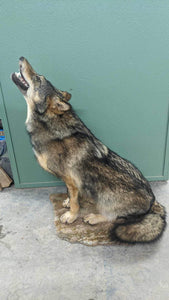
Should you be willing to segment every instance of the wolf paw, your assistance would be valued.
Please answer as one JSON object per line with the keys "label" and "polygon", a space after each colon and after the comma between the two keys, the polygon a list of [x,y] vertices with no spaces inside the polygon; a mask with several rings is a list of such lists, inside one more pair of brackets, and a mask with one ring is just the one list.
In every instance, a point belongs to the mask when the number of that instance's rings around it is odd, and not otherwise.
{"label": "wolf paw", "polygon": [[106,222],[107,220],[104,216],[97,214],[95,214],[91,213],[84,217],[84,221],[85,223],[89,223],[90,225],[94,225],[102,222]]}
{"label": "wolf paw", "polygon": [[70,208],[70,198],[68,196],[68,198],[64,200],[62,204],[64,206],[62,207],[69,208]]}
{"label": "wolf paw", "polygon": [[60,220],[62,223],[66,223],[70,224],[74,222],[77,218],[78,215],[76,214],[74,214],[69,211],[65,213],[60,217]]}

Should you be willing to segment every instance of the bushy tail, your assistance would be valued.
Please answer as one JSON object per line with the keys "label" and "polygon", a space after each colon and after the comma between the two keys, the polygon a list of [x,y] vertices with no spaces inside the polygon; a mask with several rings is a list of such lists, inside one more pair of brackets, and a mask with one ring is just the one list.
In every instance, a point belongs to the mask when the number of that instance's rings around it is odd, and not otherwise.
{"label": "bushy tail", "polygon": [[110,234],[112,240],[129,243],[146,243],[156,241],[162,234],[165,228],[166,224],[166,215],[165,208],[160,204],[156,201],[155,200],[148,214],[142,216],[134,217],[134,216],[126,220],[122,223],[116,223],[112,230]]}

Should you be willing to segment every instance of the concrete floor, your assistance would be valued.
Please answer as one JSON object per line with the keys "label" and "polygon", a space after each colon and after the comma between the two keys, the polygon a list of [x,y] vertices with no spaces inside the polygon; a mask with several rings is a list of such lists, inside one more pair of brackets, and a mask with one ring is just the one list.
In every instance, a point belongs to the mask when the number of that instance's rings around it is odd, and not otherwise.
{"label": "concrete floor", "polygon": [[[0,300],[25,300],[80,300],[98,300],[136,300],[157,300],[169,300],[169,229],[168,226],[161,240],[151,245],[121,246],[105,246],[89,247],[78,244],[70,244],[56,237],[54,222],[54,214],[52,205],[49,200],[49,193],[64,191],[64,187],[53,188],[17,189],[11,187],[0,192]],[[169,183],[165,182],[151,184],[157,199],[169,209]]]}

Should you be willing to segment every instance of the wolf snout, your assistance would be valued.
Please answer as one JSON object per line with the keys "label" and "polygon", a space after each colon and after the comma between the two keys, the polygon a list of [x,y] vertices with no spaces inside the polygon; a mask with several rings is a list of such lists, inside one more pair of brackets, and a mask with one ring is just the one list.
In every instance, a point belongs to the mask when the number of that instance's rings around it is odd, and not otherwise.
{"label": "wolf snout", "polygon": [[22,55],[19,59],[19,66],[21,70],[24,66],[26,62],[26,60]]}

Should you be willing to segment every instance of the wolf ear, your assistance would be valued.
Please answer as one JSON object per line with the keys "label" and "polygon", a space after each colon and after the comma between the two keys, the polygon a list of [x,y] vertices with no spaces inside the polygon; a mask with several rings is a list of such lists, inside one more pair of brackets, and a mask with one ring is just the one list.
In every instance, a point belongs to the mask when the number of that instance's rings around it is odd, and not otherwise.
{"label": "wolf ear", "polygon": [[70,105],[68,104],[64,101],[58,99],[56,100],[55,101],[56,105],[59,111],[62,112],[68,111],[70,109]]}
{"label": "wolf ear", "polygon": [[69,93],[65,91],[62,91],[62,96],[63,94],[64,101],[69,101],[70,100],[72,95]]}
{"label": "wolf ear", "polygon": [[54,98],[50,99],[50,110],[56,114],[62,114],[70,109],[71,106],[67,103],[64,101],[63,101],[56,97],[52,97]]}

